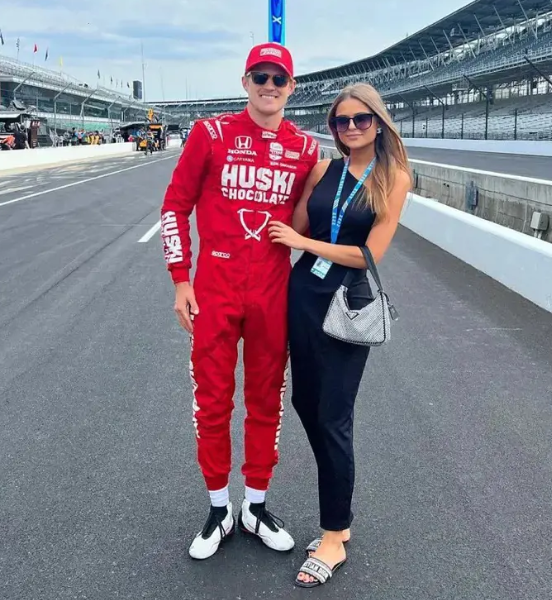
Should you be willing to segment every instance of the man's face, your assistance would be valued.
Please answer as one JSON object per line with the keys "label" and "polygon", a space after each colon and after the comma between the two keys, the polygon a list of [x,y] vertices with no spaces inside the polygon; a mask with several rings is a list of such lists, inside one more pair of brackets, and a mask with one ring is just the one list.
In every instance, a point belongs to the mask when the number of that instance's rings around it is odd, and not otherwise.
{"label": "man's face", "polygon": [[[253,67],[252,71],[242,78],[242,83],[245,90],[248,94],[250,104],[261,114],[268,116],[276,114],[282,111],[287,102],[290,95],[294,92],[296,84],[282,68],[276,65],[269,63],[259,63]],[[283,83],[285,85],[276,85]]]}

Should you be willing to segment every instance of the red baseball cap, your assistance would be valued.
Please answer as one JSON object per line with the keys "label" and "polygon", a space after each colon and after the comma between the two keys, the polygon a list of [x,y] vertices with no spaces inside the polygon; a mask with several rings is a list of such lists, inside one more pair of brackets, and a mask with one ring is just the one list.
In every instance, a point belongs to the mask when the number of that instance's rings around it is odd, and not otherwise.
{"label": "red baseball cap", "polygon": [[246,63],[245,72],[249,72],[257,64],[265,62],[274,64],[284,69],[289,76],[293,78],[293,59],[288,49],[280,44],[274,43],[265,43],[254,46],[249,53]]}

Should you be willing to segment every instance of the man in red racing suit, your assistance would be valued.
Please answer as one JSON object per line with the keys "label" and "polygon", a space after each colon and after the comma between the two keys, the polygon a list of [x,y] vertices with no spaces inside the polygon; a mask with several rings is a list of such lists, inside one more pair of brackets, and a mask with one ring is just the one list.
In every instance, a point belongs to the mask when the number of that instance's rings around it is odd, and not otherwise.
{"label": "man in red racing suit", "polygon": [[[271,241],[267,231],[271,220],[291,224],[294,208],[302,193],[307,176],[318,159],[318,143],[282,117],[282,109],[295,86],[292,60],[287,49],[277,44],[263,44],[253,48],[248,59],[243,84],[248,94],[248,106],[241,114],[198,120],[192,129],[165,195],[161,213],[165,260],[176,287],[175,309],[181,323],[191,333],[191,375],[194,392],[193,416],[198,448],[198,459],[212,503],[207,522],[190,547],[190,556],[200,560],[215,554],[221,541],[234,530],[235,524],[228,492],[231,457],[230,421],[232,412],[239,339],[244,339],[245,461],[242,470],[245,480],[245,497],[238,517],[241,529],[257,535],[273,550],[288,551],[295,545],[293,539],[265,508],[265,496],[278,456],[287,363],[287,290],[291,264],[289,248]],[[189,217],[195,207],[199,245],[195,281],[190,284],[191,252]]]}

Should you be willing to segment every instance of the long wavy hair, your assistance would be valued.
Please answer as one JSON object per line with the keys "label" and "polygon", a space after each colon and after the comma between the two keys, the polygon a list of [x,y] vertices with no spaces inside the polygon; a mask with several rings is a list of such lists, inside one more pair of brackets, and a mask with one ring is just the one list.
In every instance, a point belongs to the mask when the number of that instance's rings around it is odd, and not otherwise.
{"label": "long wavy hair", "polygon": [[412,181],[412,176],[405,147],[388,111],[381,97],[374,87],[365,83],[351,84],[344,88],[335,99],[328,114],[327,122],[334,139],[337,148],[344,157],[349,156],[350,152],[349,148],[340,140],[339,135],[330,125],[332,119],[336,114],[339,104],[348,98],[353,98],[365,104],[376,116],[371,127],[381,127],[381,133],[377,134],[375,141],[376,164],[372,173],[363,187],[361,193],[357,198],[357,202],[362,202],[369,206],[377,216],[378,220],[385,219],[388,213],[388,196],[394,185],[398,170],[406,172]]}

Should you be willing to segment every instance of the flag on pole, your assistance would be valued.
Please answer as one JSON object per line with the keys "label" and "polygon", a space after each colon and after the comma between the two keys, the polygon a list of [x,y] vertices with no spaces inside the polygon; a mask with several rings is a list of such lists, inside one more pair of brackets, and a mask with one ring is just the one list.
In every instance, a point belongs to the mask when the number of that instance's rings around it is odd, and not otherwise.
{"label": "flag on pole", "polygon": [[0,39],[1,45],[5,45],[5,43],[1,29],[0,30]]}
{"label": "flag on pole", "polygon": [[99,69],[97,72],[97,78],[99,79],[101,78],[100,71]]}
{"label": "flag on pole", "polygon": [[21,49],[20,48],[20,38],[17,38],[16,45],[17,50]]}
{"label": "flag on pole", "polygon": [[60,68],[63,68],[63,57],[60,56],[59,60]]}
{"label": "flag on pole", "polygon": [[34,49],[33,53],[37,53],[38,51],[38,47],[36,43],[34,45]]}
{"label": "flag on pole", "polygon": [[49,48],[47,48],[45,55],[45,61],[49,60],[48,59],[49,53]]}

